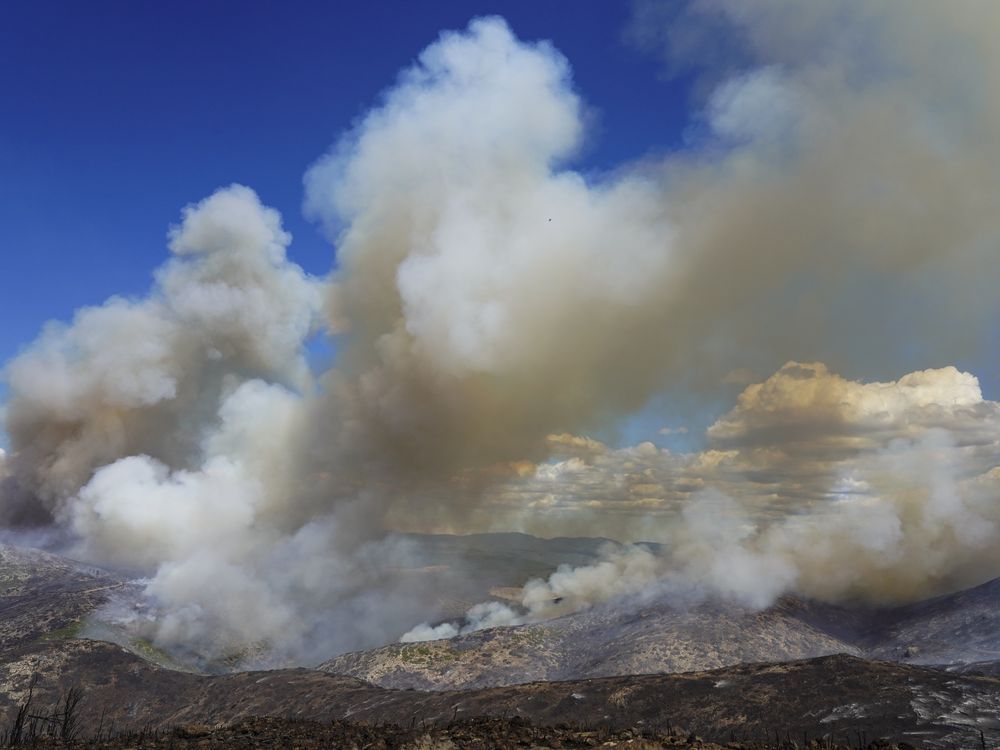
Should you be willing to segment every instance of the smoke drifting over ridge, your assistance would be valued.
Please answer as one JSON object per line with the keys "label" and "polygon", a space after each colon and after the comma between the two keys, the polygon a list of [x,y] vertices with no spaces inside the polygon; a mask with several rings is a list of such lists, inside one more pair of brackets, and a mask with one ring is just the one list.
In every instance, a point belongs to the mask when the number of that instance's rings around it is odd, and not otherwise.
{"label": "smoke drifting over ridge", "polygon": [[[639,4],[635,22],[645,45],[668,41],[672,64],[698,62],[706,26],[740,40],[741,58],[707,70],[703,116],[685,150],[592,180],[567,168],[585,137],[582,102],[572,88],[569,63],[549,45],[523,43],[497,18],[475,20],[465,32],[443,34],[306,176],[307,210],[330,229],[339,263],[328,279],[309,278],[284,255],[291,238],[249,187],[231,186],[186,209],[149,297],[80,310],[69,326],[52,325],[9,366],[4,511],[8,519],[46,517],[72,534],[80,556],[145,574],[162,614],[150,625],[159,643],[217,651],[264,642],[302,660],[395,638],[419,617],[420,587],[393,572],[409,562],[406,546],[382,535],[402,518],[421,513],[429,524],[461,529],[509,478],[509,461],[546,461],[558,435],[585,432],[630,414],[667,386],[706,387],[737,367],[775,370],[787,359],[823,358],[849,372],[886,372],[915,350],[935,365],[976,351],[991,313],[997,272],[987,261],[1000,234],[994,154],[1000,154],[1000,54],[990,37],[1000,12],[989,4],[840,3],[832,16],[796,2],[698,2],[668,21],[657,4]],[[710,449],[650,468],[692,479],[675,502],[651,492],[646,512],[691,503],[661,534],[678,556],[609,559],[569,601],[581,606],[677,578],[762,605],[785,589],[836,597],[914,597],[950,583],[999,573],[994,555],[996,403],[984,400],[975,379],[952,368],[913,373],[883,390],[918,397],[900,408],[875,395],[851,412],[854,385],[814,366],[790,363],[762,385],[751,386],[709,433]],[[788,520],[742,496],[735,475],[757,484],[768,473],[772,496],[802,500],[806,513]],[[310,374],[302,352],[308,336],[324,328],[344,344],[330,372]],[[528,587],[530,615],[548,616],[547,602],[577,585],[568,576]],[[782,490],[806,478],[853,500],[836,506],[833,524],[814,494]],[[599,501],[582,516],[595,533],[606,533]],[[566,474],[600,465],[578,457]],[[836,490],[848,479],[865,485],[853,493]],[[740,583],[732,570],[760,570]],[[653,459],[640,445],[629,461]]]}
{"label": "smoke drifting over ridge", "polygon": [[676,454],[647,445],[615,450],[591,440],[555,440],[575,456],[538,467],[514,493],[526,506],[544,497],[547,507],[565,505],[561,512],[586,513],[598,497],[604,513],[643,511],[641,529],[649,530],[653,508],[678,510],[674,518],[659,516],[665,549],[657,553],[640,544],[608,550],[600,562],[576,568],[564,566],[546,580],[531,580],[524,586],[519,609],[489,601],[471,608],[461,622],[417,626],[402,636],[405,641],[452,636],[493,626],[538,621],[624,597],[643,601],[663,596],[682,605],[714,595],[763,609],[784,593],[795,592],[830,601],[860,600],[875,604],[900,603],[978,583],[1000,571],[996,540],[1000,522],[1000,471],[996,468],[1000,423],[1000,403],[983,400],[976,378],[951,368],[912,373],[893,383],[856,383],[833,374],[821,364],[789,363],[764,382],[746,387],[735,406],[708,430],[713,447],[695,454]]}

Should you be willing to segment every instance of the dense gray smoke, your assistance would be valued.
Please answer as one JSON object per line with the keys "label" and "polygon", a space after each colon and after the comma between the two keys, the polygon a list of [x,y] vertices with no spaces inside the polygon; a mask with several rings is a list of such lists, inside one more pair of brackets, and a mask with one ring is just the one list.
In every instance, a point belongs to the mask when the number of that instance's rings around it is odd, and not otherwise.
{"label": "dense gray smoke", "polygon": [[[479,19],[431,44],[370,112],[306,174],[307,210],[328,228],[339,265],[326,280],[310,278],[288,259],[280,217],[245,186],[227,187],[185,211],[149,296],[80,310],[70,325],[52,325],[7,368],[10,453],[3,462],[4,513],[9,522],[45,518],[71,535],[76,555],[146,575],[156,615],[143,623],[159,644],[212,654],[274,650],[284,658],[307,659],[394,638],[421,619],[432,617],[406,545],[383,534],[399,527],[462,531],[493,524],[633,537],[650,523],[672,553],[659,557],[642,548],[526,586],[522,611],[487,604],[453,629],[554,614],[677,579],[761,606],[787,589],[828,597],[908,598],[995,573],[997,404],[984,399],[974,376],[942,365],[977,353],[994,303],[1000,129],[1000,49],[993,42],[1000,6],[980,4],[704,0],[686,5],[639,3],[631,34],[671,67],[699,65],[701,105],[686,148],[591,179],[568,168],[586,136],[582,103],[572,86],[569,63],[549,44],[520,42],[500,18]],[[647,444],[615,450],[580,435],[633,413],[664,388],[709,391],[740,377],[747,388],[710,430],[705,451],[674,456]],[[339,338],[335,368],[316,376],[305,365],[304,343],[319,330]],[[730,39],[733,55],[718,57],[701,45],[707,39]],[[587,503],[562,502],[567,489],[581,488]]]}

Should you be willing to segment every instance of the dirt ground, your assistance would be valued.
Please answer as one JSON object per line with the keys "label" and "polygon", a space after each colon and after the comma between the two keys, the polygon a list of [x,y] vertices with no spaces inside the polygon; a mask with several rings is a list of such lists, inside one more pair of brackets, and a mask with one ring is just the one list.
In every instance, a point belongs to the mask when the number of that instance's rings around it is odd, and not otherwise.
{"label": "dirt ground", "polygon": [[[106,738],[66,742],[55,738],[24,739],[23,746],[49,750],[57,748],[80,750],[124,750],[128,748],[158,748],[179,750],[213,748],[283,748],[303,750],[315,748],[335,748],[347,750],[499,750],[559,748],[567,750],[599,747],[635,750],[652,750],[662,748],[700,748],[704,750],[784,750],[817,749],[856,750],[857,746],[825,744],[818,741],[798,745],[788,737],[777,744],[762,741],[735,741],[722,745],[711,743],[678,728],[663,733],[566,726],[542,727],[519,718],[507,719],[484,718],[464,720],[437,727],[387,725],[377,726],[341,721],[322,723],[272,718],[251,718],[227,727],[190,725],[159,732],[134,732]],[[867,750],[912,750],[912,746],[873,741],[866,745]]]}

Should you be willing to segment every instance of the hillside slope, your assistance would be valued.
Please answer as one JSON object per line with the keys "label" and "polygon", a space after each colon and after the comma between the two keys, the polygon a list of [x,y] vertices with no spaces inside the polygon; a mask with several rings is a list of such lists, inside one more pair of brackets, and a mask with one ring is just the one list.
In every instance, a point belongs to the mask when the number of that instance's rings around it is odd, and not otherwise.
{"label": "hillside slope", "polygon": [[465,691],[422,691],[384,689],[348,677],[302,669],[206,676],[163,669],[111,644],[79,639],[15,654],[0,670],[0,721],[8,722],[36,672],[41,678],[35,693],[36,706],[53,706],[68,687],[80,686],[85,694],[81,707],[84,731],[95,731],[102,719],[104,728],[164,728],[184,724],[227,724],[254,716],[301,718],[324,722],[341,719],[371,723],[434,724],[472,716],[523,717],[544,725],[568,723],[621,728],[636,727],[655,729],[683,726],[707,738],[725,742],[731,737],[765,738],[775,735],[848,738],[853,746],[856,733],[907,740],[928,748],[972,747],[982,729],[989,743],[1000,739],[1000,680],[982,676],[950,674],[936,669],[836,656],[778,664],[748,665],[682,674],[631,676],[561,682],[547,682]]}
{"label": "hillside slope", "polygon": [[912,663],[947,665],[1000,660],[1000,579],[995,579],[973,588],[890,610],[880,615],[878,624],[872,633],[866,651],[875,658],[900,660]]}
{"label": "hillside slope", "polygon": [[823,628],[823,624],[835,624],[843,631],[852,614],[837,608],[806,604],[788,597],[763,612],[713,601],[682,608],[665,601],[630,607],[618,602],[537,624],[484,630],[447,640],[395,645],[337,656],[318,667],[326,671],[354,676],[386,687],[426,689],[465,689],[539,680],[563,680],[643,673],[680,672],[709,669],[740,663],[793,660],[838,653],[861,654],[858,648]]}

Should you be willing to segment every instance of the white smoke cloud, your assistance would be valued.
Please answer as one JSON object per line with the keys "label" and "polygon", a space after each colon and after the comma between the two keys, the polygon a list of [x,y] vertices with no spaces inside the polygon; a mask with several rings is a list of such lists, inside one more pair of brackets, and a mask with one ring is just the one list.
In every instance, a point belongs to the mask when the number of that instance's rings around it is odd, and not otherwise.
{"label": "white smoke cloud", "polygon": [[[434,626],[423,623],[409,630],[400,637],[399,642],[404,643],[411,643],[435,640],[448,639],[458,636],[462,632],[474,632],[468,628],[463,631],[457,625],[450,623],[444,623]],[[515,624],[516,616],[512,614],[511,619],[504,624]]]}
{"label": "white smoke cloud", "polygon": [[606,400],[642,403],[633,389],[607,387],[623,375],[610,349],[627,358],[645,356],[649,341],[616,335],[632,327],[641,329],[649,312],[643,302],[658,297],[670,273],[672,233],[657,185],[637,176],[595,186],[574,172],[555,168],[578,148],[583,132],[580,101],[571,88],[568,62],[549,45],[520,43],[499,18],[474,20],[467,33],[443,35],[362,123],[307,174],[307,206],[337,233],[340,266],[332,292],[335,307],[352,325],[346,358],[365,371],[360,398],[369,418],[397,449],[414,450],[415,435],[434,435],[422,458],[463,466],[488,448],[488,458],[520,458],[524,450],[533,451],[548,432],[590,422]]}
{"label": "white smoke cloud", "polygon": [[[80,311],[71,326],[53,326],[7,369],[12,395],[7,423],[15,450],[12,462],[17,487],[5,487],[4,502],[37,501],[77,536],[73,554],[145,576],[159,618],[141,626],[163,646],[184,646],[209,657],[240,650],[245,644],[268,644],[281,656],[300,658],[310,647],[323,654],[355,644],[361,630],[378,633],[379,627],[350,625],[360,609],[373,607],[364,588],[378,577],[380,568],[371,564],[377,546],[343,545],[336,520],[317,512],[302,499],[320,480],[307,470],[310,405],[315,397],[302,345],[316,324],[321,286],[284,257],[289,238],[276,212],[263,206],[250,189],[234,185],[185,210],[183,222],[170,231],[172,259],[157,271],[155,286],[146,300],[116,300]],[[406,558],[405,551],[384,542],[380,555],[390,565]],[[328,616],[334,601],[344,605],[344,623]],[[390,620],[382,639],[398,634]],[[367,565],[377,571],[365,577],[357,568]],[[411,598],[400,592],[398,607]]]}
{"label": "white smoke cloud", "polygon": [[643,546],[630,545],[605,550],[600,561],[594,564],[576,567],[562,565],[547,579],[531,579],[522,588],[518,610],[498,601],[489,601],[476,604],[467,611],[461,623],[443,623],[433,626],[426,623],[415,626],[400,638],[401,643],[441,639],[490,628],[516,625],[543,620],[584,609],[609,600],[651,592],[658,587],[664,574],[663,561]]}
{"label": "white smoke cloud", "polygon": [[[325,223],[337,246],[338,264],[329,281],[310,278],[285,257],[290,236],[250,189],[233,185],[186,209],[149,297],[82,309],[69,325],[53,324],[7,368],[11,476],[4,480],[4,518],[47,520],[74,533],[79,554],[145,574],[159,614],[148,624],[159,643],[213,654],[272,647],[291,657],[376,644],[435,614],[419,586],[399,575],[410,553],[383,533],[405,523],[462,530],[487,515],[546,523],[577,532],[633,531],[649,518],[673,519],[658,535],[688,552],[665,563],[643,547],[527,587],[521,611],[490,604],[469,615],[474,626],[591,605],[620,592],[639,592],[673,574],[758,605],[791,588],[825,596],[909,597],[994,571],[995,403],[984,400],[974,377],[949,368],[913,373],[893,383],[862,383],[836,377],[821,365],[791,363],[754,386],[709,431],[710,446],[697,454],[673,454],[648,443],[618,450],[575,436],[634,412],[665,387],[698,392],[796,358],[822,357],[844,372],[899,373],[898,360],[965,361],[996,314],[997,268],[990,255],[1000,234],[993,156],[1000,153],[1000,110],[992,93],[1000,76],[993,6],[848,2],[836,14],[784,0],[694,2],[660,27],[662,6],[640,3],[647,45],[669,40],[673,65],[703,60],[703,108],[688,149],[593,180],[568,168],[585,137],[583,104],[573,89],[569,64],[550,44],[520,42],[500,18],[487,18],[442,35],[306,176],[306,209]],[[341,334],[335,368],[314,378],[305,363],[303,342],[321,326]],[[701,55],[706,26],[738,40],[732,58]],[[733,524],[714,524],[703,503],[724,504]],[[606,511],[616,504],[631,520],[621,525]]]}
{"label": "white smoke cloud", "polygon": [[285,248],[291,237],[281,229],[278,213],[261,205],[256,195],[246,187],[232,186],[185,210],[185,222],[171,231],[171,247],[176,256],[158,270],[151,296],[138,302],[114,297],[102,306],[80,309],[71,325],[50,324],[32,347],[8,364],[6,373],[11,392],[6,423],[16,455],[19,481],[52,511],[57,513],[98,468],[125,456],[146,454],[178,467],[196,467],[202,431],[215,419],[213,405],[240,381],[256,376],[297,387],[308,386],[309,374],[300,346],[312,328],[320,299],[319,284],[285,259]]}
{"label": "white smoke cloud", "polygon": [[998,469],[1000,438],[1000,403],[984,400],[976,377],[951,367],[910,373],[892,382],[861,382],[844,379],[819,363],[788,363],[765,381],[746,387],[733,408],[708,429],[709,440],[729,448],[710,447],[697,454],[677,455],[648,445],[612,450],[590,439],[558,434],[551,442],[575,456],[554,464],[542,464],[499,491],[512,515],[556,513],[557,519],[602,517],[602,529],[623,528],[635,535],[656,525],[666,546],[658,553],[640,545],[611,549],[598,564],[562,568],[548,579],[526,583],[517,610],[508,609],[505,618],[485,619],[479,604],[459,623],[419,626],[406,634],[407,641],[445,638],[489,627],[539,621],[614,600],[640,596],[669,596],[682,603],[694,596],[713,595],[755,608],[767,607],[783,594],[795,593],[830,601],[902,602],[979,583],[1000,573],[996,542],[1000,521]]}

